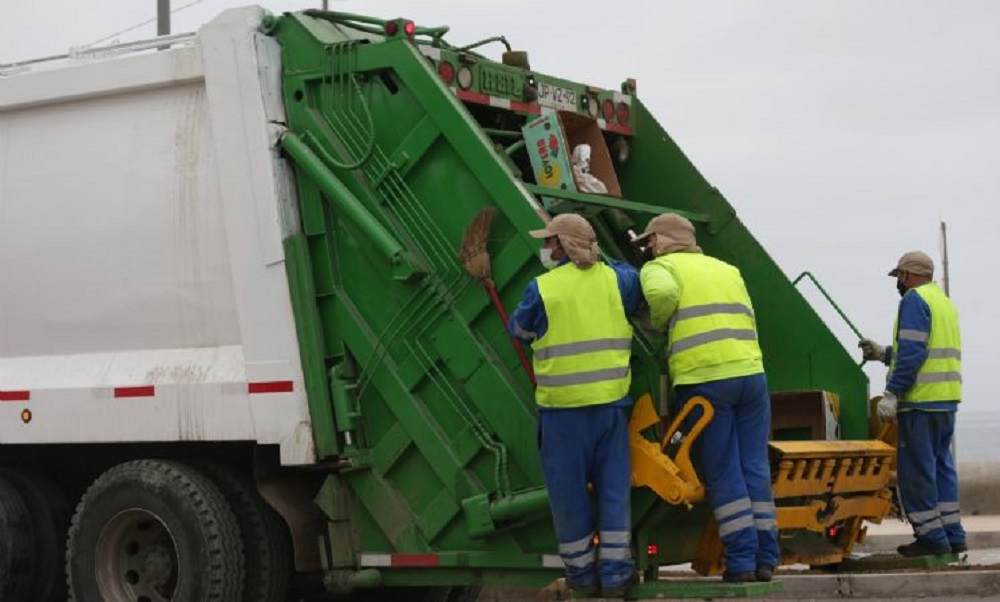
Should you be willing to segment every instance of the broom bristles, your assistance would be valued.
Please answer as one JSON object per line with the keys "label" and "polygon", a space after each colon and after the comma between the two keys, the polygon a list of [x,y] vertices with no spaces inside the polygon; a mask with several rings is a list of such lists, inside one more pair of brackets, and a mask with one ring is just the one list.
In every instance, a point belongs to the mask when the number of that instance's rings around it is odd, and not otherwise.
{"label": "broom bristles", "polygon": [[498,210],[491,206],[480,210],[473,219],[463,235],[459,257],[468,273],[475,278],[483,280],[491,279],[491,262],[487,247],[493,221]]}

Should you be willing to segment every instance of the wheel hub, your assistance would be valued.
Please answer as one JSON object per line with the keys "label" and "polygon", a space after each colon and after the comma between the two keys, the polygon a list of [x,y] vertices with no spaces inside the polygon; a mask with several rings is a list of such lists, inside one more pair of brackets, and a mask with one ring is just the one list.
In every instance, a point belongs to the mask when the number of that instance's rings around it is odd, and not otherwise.
{"label": "wheel hub", "polygon": [[171,602],[177,589],[178,573],[177,552],[173,538],[162,520],[148,510],[130,509],[120,513],[110,520],[102,531],[95,552],[95,560],[98,586],[103,599],[109,602]]}

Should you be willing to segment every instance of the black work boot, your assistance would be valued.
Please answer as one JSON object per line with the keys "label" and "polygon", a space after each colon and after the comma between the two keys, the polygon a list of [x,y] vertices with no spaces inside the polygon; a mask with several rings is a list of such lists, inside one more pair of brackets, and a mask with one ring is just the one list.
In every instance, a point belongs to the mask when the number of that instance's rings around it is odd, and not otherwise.
{"label": "black work boot", "polygon": [[599,584],[579,585],[566,582],[571,591],[574,598],[599,598],[600,590]]}
{"label": "black work boot", "polygon": [[773,576],[774,567],[763,565],[756,568],[756,580],[762,582],[769,582],[772,580]]}
{"label": "black work boot", "polygon": [[911,543],[897,547],[897,552],[901,555],[907,557],[930,556],[939,556],[949,554],[952,552],[951,546],[945,544],[933,546],[922,542],[919,539]]}
{"label": "black work boot", "polygon": [[637,573],[633,573],[630,577],[618,585],[610,588],[602,588],[601,597],[606,598],[622,598],[631,587],[638,583],[639,578]]}
{"label": "black work boot", "polygon": [[726,583],[751,583],[756,581],[756,577],[755,572],[749,571],[734,573],[727,572],[723,572],[722,581]]}

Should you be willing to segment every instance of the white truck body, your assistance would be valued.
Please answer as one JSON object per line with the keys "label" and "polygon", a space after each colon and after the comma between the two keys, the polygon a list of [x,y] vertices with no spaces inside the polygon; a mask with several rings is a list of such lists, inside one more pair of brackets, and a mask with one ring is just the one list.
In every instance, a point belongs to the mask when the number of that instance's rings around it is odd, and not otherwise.
{"label": "white truck body", "polygon": [[70,57],[0,71],[0,441],[4,444],[201,441],[247,441],[279,445],[282,464],[307,464],[316,459],[282,246],[283,239],[297,227],[293,183],[274,146],[283,122],[280,85],[280,50],[274,40],[256,32],[264,11],[251,8],[228,11],[191,37],[176,37],[170,48],[137,45],[92,56]]}

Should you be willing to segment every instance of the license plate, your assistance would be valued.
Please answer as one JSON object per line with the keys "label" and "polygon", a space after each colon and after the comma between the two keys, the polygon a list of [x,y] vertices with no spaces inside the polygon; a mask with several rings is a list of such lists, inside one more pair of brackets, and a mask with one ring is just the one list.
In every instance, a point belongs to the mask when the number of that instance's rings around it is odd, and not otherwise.
{"label": "license plate", "polygon": [[545,106],[561,110],[574,111],[578,110],[577,94],[574,90],[541,82],[538,83],[538,103]]}

